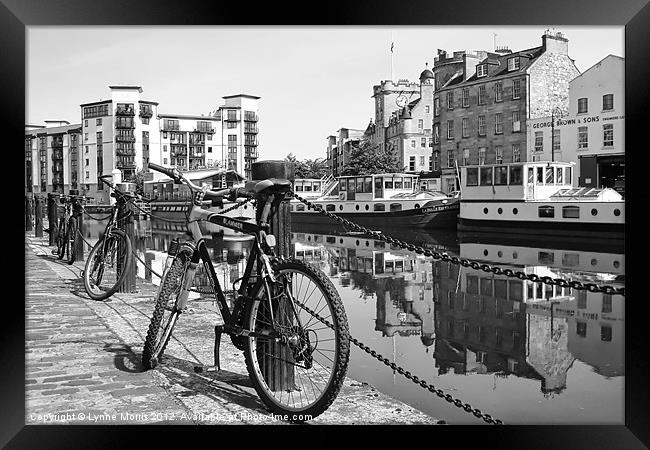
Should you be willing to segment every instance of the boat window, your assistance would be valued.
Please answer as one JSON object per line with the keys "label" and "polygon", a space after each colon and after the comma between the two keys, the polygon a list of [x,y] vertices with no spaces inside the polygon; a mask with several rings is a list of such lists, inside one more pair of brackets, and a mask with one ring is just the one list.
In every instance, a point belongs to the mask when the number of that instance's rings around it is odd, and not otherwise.
{"label": "boat window", "polygon": [[339,181],[339,191],[343,192],[347,191],[347,180],[343,179]]}
{"label": "boat window", "polygon": [[390,211],[401,211],[402,209],[402,205],[399,203],[393,203],[391,204],[390,205]]}
{"label": "boat window", "polygon": [[466,169],[467,177],[467,181],[466,185],[469,186],[478,186],[478,168],[468,168]]}
{"label": "boat window", "polygon": [[487,185],[491,185],[493,184],[492,175],[492,167],[481,167],[480,170],[480,185],[483,186]]}
{"label": "boat window", "polygon": [[507,185],[508,175],[507,170],[507,166],[498,166],[494,168],[494,184],[497,185]]}
{"label": "boat window", "polygon": [[375,180],[375,190],[381,190],[382,188],[383,178],[381,177],[376,177]]}
{"label": "boat window", "polygon": [[512,185],[521,185],[522,183],[522,166],[510,166],[509,169],[509,184]]}
{"label": "boat window", "polygon": [[394,185],[395,189],[402,189],[402,179],[401,177],[397,177],[395,178],[394,179]]}
{"label": "boat window", "polygon": [[290,205],[290,211],[293,211],[294,210],[294,206],[292,205]]}
{"label": "boat window", "polygon": [[334,211],[335,209],[335,205],[333,204],[327,204],[326,207],[326,211]]}
{"label": "boat window", "polygon": [[312,186],[310,185],[305,185],[304,187],[304,191],[307,192],[312,190]]}
{"label": "boat window", "polygon": [[561,167],[557,167],[556,170],[556,180],[557,184],[563,184],[563,171]]}
{"label": "boat window", "polygon": [[543,184],[543,167],[537,167],[537,175],[536,180],[537,184]]}
{"label": "boat window", "polygon": [[355,193],[355,179],[351,178],[352,179],[348,179],[348,192],[353,193]]}
{"label": "boat window", "polygon": [[313,185],[313,190],[315,191],[319,191],[320,189],[320,182],[314,182]]}
{"label": "boat window", "polygon": [[374,211],[385,211],[385,205],[381,203],[378,203],[374,204]]}
{"label": "boat window", "polygon": [[359,193],[364,193],[365,191],[364,192],[363,178],[359,177],[361,178],[356,178],[356,192]]}
{"label": "boat window", "polygon": [[577,206],[565,206],[563,207],[562,208],[562,217],[565,218],[579,218],[579,207]]}
{"label": "boat window", "polygon": [[304,191],[303,190],[303,186],[301,185],[297,185],[295,190],[298,192]]}
{"label": "boat window", "polygon": [[393,189],[393,183],[392,179],[387,179],[385,182],[385,186],[384,184],[385,189]]}
{"label": "boat window", "polygon": [[372,193],[372,177],[365,177],[364,182],[364,192],[367,193]]}
{"label": "boat window", "polygon": [[565,179],[567,184],[572,184],[572,168],[570,167],[566,167],[565,170]]}
{"label": "boat window", "polygon": [[296,210],[299,211],[304,211],[305,209],[305,205],[303,204],[299,204],[296,206]]}
{"label": "boat window", "polygon": [[548,185],[554,184],[554,168],[552,167],[547,167],[546,170],[545,184],[550,184]]}
{"label": "boat window", "polygon": [[538,217],[543,218],[550,218],[554,217],[554,207],[552,206],[540,206],[538,209]]}
{"label": "boat window", "polygon": [[528,184],[534,184],[534,168],[530,167],[528,169]]}
{"label": "boat window", "polygon": [[336,238],[331,236],[327,236],[326,238],[326,242],[330,244],[335,244],[336,242]]}
{"label": "boat window", "polygon": [[411,189],[412,187],[412,182],[410,178],[405,178],[404,181],[404,188],[407,189]]}

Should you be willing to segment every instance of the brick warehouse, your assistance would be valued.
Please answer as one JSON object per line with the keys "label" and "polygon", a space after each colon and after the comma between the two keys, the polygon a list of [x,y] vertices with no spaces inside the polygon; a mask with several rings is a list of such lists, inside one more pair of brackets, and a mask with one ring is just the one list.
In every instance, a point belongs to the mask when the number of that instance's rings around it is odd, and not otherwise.
{"label": "brick warehouse", "polygon": [[505,163],[526,160],[527,139],[526,126],[527,119],[548,116],[555,107],[566,113],[569,108],[569,82],[580,73],[573,61],[568,55],[568,40],[560,33],[547,32],[542,37],[542,46],[514,52],[502,47],[494,52],[454,52],[450,58],[445,51],[439,50],[434,62],[434,73],[436,80],[436,89],[434,98],[433,149],[433,159],[440,162],[442,190],[447,191],[457,190],[455,165]]}

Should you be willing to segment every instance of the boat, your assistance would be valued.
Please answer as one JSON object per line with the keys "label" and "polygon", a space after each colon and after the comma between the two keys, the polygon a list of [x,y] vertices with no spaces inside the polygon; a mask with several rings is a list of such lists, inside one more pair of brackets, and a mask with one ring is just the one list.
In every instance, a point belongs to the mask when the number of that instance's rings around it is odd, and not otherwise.
{"label": "boat", "polygon": [[[451,196],[438,191],[428,190],[420,190],[418,183],[418,175],[399,173],[385,173],[361,176],[342,176],[320,180],[310,179],[296,179],[294,183],[295,193],[330,212],[364,227],[369,227],[373,230],[387,228],[455,228],[460,204],[458,196]],[[309,208],[297,199],[292,199],[290,206],[292,224],[335,224],[334,220]]]}
{"label": "boat", "polygon": [[476,165],[463,166],[461,170],[461,197],[458,230],[462,232],[473,231],[508,233],[523,235],[576,237],[581,238],[624,239],[625,205],[622,195],[610,188],[575,187],[572,182],[572,171],[574,163],[541,161],[534,162]]}

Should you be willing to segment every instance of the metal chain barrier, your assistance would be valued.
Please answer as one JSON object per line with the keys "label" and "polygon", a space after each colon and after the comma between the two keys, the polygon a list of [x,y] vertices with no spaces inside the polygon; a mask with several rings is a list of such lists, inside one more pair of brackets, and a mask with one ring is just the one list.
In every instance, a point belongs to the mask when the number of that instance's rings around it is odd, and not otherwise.
{"label": "metal chain barrier", "polygon": [[103,218],[98,218],[93,216],[84,209],[86,208],[82,208],[84,214],[93,220],[102,221],[106,220],[112,216],[110,214]]}
{"label": "metal chain barrier", "polygon": [[[456,398],[431,384],[399,366],[350,335],[350,341],[370,355],[392,369],[418,385],[459,408],[483,420],[488,424],[499,425],[503,424],[502,420],[494,418],[489,414],[481,412],[478,408],[473,408],[469,403],[463,403],[460,399]],[[332,329],[335,327],[327,320],[323,318],[317,313],[296,299],[293,299],[299,306],[317,319],[322,323]]]}
{"label": "metal chain barrier", "polygon": [[592,292],[598,292],[613,295],[620,295],[625,296],[625,288],[606,285],[599,285],[592,283],[583,283],[579,281],[560,278],[552,278],[548,276],[539,276],[533,273],[528,274],[510,269],[505,269],[476,261],[450,256],[446,253],[432,251],[386,235],[380,232],[371,230],[324,210],[321,206],[313,203],[303,198],[292,191],[288,194],[308,206],[307,207],[340,223],[347,227],[364,233],[375,239],[381,240],[419,254],[466,267],[509,277],[513,277],[523,280],[528,280],[533,282],[554,285]]}

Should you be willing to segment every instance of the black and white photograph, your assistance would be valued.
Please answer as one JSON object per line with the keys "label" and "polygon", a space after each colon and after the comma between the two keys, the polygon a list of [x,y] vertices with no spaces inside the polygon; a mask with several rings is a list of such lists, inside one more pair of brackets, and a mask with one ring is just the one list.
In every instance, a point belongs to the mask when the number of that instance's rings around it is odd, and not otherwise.
{"label": "black and white photograph", "polygon": [[369,25],[50,24],[42,20],[24,26],[24,164],[21,169],[24,186],[24,348],[24,424],[31,428],[120,425],[248,425],[261,430],[266,426],[345,425],[494,426],[591,426],[624,429],[628,421],[626,269],[629,234],[625,197],[632,195],[626,147],[626,87],[628,38],[625,24],[569,24],[560,16],[549,24]]}

